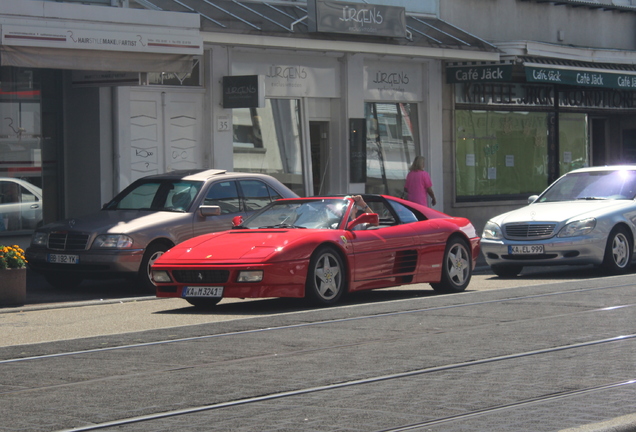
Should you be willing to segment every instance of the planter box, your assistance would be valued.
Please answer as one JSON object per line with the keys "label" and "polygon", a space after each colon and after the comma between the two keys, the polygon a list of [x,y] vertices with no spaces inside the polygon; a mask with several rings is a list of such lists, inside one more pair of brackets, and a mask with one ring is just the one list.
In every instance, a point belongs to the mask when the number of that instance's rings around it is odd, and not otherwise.
{"label": "planter box", "polygon": [[8,269],[0,270],[0,306],[19,305],[23,305],[26,300],[26,268],[21,269]]}

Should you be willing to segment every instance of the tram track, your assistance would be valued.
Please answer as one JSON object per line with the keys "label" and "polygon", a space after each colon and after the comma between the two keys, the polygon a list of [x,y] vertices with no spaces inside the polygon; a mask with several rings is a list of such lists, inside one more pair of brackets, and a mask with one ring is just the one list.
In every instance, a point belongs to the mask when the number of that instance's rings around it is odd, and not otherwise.
{"label": "tram track", "polygon": [[[38,401],[37,414],[0,411],[11,426],[19,427],[21,419],[33,415],[42,420],[39,431],[126,430],[134,431],[177,430],[186,424],[190,430],[206,430],[207,421],[227,425],[215,430],[278,430],[278,421],[296,420],[302,431],[303,417],[298,418],[297,407],[315,407],[346,400],[335,417],[313,412],[301,416],[339,423],[346,419],[369,415],[373,418],[351,429],[380,431],[423,430],[458,421],[458,425],[488,422],[532,410],[544,411],[554,403],[575,405],[580,399],[631,397],[636,391],[636,371],[629,360],[636,340],[633,283],[616,283],[593,287],[562,287],[557,290],[511,291],[494,295],[472,297],[461,294],[413,304],[401,300],[372,304],[357,304],[334,309],[289,312],[233,324],[111,338],[10,348],[0,362],[0,371],[7,379],[0,381],[0,401],[8,405],[29,406],[28,401]],[[88,404],[95,412],[72,408],[58,401],[58,395]],[[409,395],[416,395],[431,405],[430,409],[412,411]],[[380,400],[387,394],[391,405],[378,411],[372,400]],[[53,427],[46,427],[48,415],[54,412],[62,419]],[[621,366],[608,368],[612,359],[621,357]],[[586,379],[578,379],[578,370],[586,371]],[[260,416],[268,424],[261,429]],[[281,418],[270,413],[282,411]],[[403,412],[400,402],[407,402]]]}
{"label": "tram track", "polygon": [[[366,315],[308,322],[295,324],[244,330],[171,339],[166,339],[139,343],[119,345],[107,347],[31,356],[11,358],[0,360],[0,365],[12,363],[31,361],[78,355],[139,348],[179,343],[260,333],[287,330],[306,327],[339,324],[347,322],[368,320],[430,312],[461,308],[542,298],[546,297],[575,294],[601,290],[617,289],[634,286],[630,283],[602,287],[584,288],[546,293],[536,294],[473,302],[413,309]],[[576,314],[607,310],[614,308],[634,307],[636,304],[627,304],[601,308],[593,308],[585,311],[575,312]],[[549,316],[540,318],[549,318]]]}
{"label": "tram track", "polygon": [[[127,418],[63,430],[58,432],[77,432],[97,430],[143,422],[156,421],[172,417],[196,414],[203,412],[271,401],[322,392],[338,390],[345,388],[361,386],[387,381],[404,379],[426,374],[440,373],[462,368],[472,367],[542,355],[551,354],[564,351],[580,349],[605,344],[630,341],[636,339],[636,334],[630,334],[592,341],[494,357],[414,370],[392,374],[371,377],[326,385],[281,392],[218,403],[156,413],[149,415]],[[577,396],[588,393],[612,389],[623,386],[636,385],[636,377],[630,377],[623,381],[610,383],[557,393],[553,393],[527,399],[508,404],[476,410],[452,416],[445,417],[400,427],[382,430],[381,432],[392,432],[412,430],[432,425],[508,409],[525,406],[530,404],[545,403],[558,399]]]}

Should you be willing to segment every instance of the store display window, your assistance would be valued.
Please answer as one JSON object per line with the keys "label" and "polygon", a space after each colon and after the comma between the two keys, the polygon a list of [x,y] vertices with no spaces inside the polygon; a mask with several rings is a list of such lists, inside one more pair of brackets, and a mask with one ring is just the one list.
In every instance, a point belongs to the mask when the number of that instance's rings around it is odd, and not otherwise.
{"label": "store display window", "polygon": [[367,145],[366,146],[366,177],[365,192],[370,193],[385,194],[395,196],[402,196],[404,183],[410,165],[417,154],[416,145],[418,133],[417,122],[417,105],[412,103],[366,103],[365,108]]}
{"label": "store display window", "polygon": [[20,233],[31,230],[42,223],[43,211],[42,188],[42,144],[41,121],[41,92],[39,76],[34,70],[8,67],[1,67],[0,72],[0,236]]}
{"label": "store display window", "polygon": [[[549,135],[550,125],[556,121],[554,114],[543,112],[516,112],[469,110],[456,110],[455,115],[455,160],[456,172],[455,183],[457,202],[474,201],[516,199],[526,199],[529,195],[541,193],[548,185],[548,169]],[[559,118],[559,158],[561,174],[589,164],[587,114],[560,113]]]}
{"label": "store display window", "polygon": [[265,108],[243,108],[233,109],[233,135],[234,171],[251,172],[267,174],[276,178],[299,195],[305,195],[305,189],[302,159],[302,139],[300,103],[300,99],[267,99]]}

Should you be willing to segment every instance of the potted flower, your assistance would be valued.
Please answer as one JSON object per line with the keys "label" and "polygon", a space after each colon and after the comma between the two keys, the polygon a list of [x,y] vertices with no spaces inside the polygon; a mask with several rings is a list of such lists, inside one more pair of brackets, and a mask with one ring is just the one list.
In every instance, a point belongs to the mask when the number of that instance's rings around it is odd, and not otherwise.
{"label": "potted flower", "polygon": [[8,246],[4,246],[0,245],[0,306],[25,304],[26,296],[26,261],[23,250],[18,245]]}

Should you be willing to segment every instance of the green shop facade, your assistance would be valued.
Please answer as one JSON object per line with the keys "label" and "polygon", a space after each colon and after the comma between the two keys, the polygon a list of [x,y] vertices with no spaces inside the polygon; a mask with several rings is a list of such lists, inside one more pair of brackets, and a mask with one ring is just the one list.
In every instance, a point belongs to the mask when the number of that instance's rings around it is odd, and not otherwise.
{"label": "green shop facade", "polygon": [[453,189],[452,201],[457,213],[463,213],[475,220],[479,230],[489,217],[526,204],[528,196],[539,193],[560,176],[576,168],[614,164],[636,163],[636,70],[618,65],[598,65],[580,62],[548,61],[544,59],[516,58],[509,63],[491,64],[454,64],[446,66],[446,82],[451,84],[453,103],[451,126]]}

